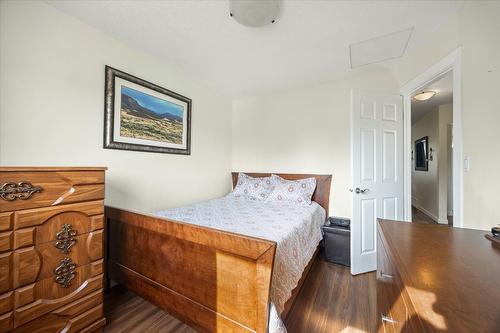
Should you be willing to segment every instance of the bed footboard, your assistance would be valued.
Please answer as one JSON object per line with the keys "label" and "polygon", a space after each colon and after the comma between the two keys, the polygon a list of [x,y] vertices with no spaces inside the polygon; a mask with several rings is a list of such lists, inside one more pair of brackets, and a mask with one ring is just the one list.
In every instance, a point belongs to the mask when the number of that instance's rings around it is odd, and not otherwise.
{"label": "bed footboard", "polygon": [[158,306],[201,332],[267,332],[269,312],[269,298],[273,264],[276,246],[274,242],[245,236],[110,207],[106,207],[106,214],[108,243],[108,256],[107,267],[108,277]]}

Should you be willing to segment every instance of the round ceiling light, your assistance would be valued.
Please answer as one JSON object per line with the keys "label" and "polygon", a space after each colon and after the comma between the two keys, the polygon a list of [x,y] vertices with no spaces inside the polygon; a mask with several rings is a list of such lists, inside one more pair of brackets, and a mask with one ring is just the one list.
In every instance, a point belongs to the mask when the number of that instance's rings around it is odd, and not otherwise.
{"label": "round ceiling light", "polygon": [[413,98],[419,101],[424,101],[429,99],[435,96],[436,94],[436,92],[434,91],[424,91],[422,92],[417,94],[413,96]]}
{"label": "round ceiling light", "polygon": [[280,0],[229,0],[229,5],[230,15],[238,22],[243,25],[253,27],[258,27],[273,23],[276,20],[280,10]]}

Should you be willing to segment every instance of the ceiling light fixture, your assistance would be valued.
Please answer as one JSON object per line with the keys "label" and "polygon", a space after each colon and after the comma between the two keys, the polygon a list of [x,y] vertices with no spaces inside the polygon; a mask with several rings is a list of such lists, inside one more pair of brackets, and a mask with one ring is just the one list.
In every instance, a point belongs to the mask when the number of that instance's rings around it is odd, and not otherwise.
{"label": "ceiling light fixture", "polygon": [[436,94],[436,92],[434,91],[424,91],[422,92],[417,94],[413,96],[413,98],[419,101],[424,101],[429,99],[435,96]]}
{"label": "ceiling light fixture", "polygon": [[238,22],[243,25],[253,27],[258,27],[273,23],[276,20],[280,10],[280,0],[268,0],[264,1],[260,0],[229,0],[229,6],[230,16],[234,18]]}

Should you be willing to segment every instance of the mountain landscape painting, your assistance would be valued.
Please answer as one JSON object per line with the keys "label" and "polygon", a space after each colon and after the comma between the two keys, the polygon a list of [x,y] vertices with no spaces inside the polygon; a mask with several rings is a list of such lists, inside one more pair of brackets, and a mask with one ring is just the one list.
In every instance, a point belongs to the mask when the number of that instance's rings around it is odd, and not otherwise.
{"label": "mountain landscape painting", "polygon": [[169,143],[174,144],[182,144],[183,135],[183,107],[174,103],[168,101],[122,85],[121,87],[120,128],[120,135],[123,137]]}
{"label": "mountain landscape painting", "polygon": [[109,149],[129,150],[146,152],[191,155],[191,114],[192,100],[189,98],[155,84],[106,65],[105,70],[104,136],[103,147]]}

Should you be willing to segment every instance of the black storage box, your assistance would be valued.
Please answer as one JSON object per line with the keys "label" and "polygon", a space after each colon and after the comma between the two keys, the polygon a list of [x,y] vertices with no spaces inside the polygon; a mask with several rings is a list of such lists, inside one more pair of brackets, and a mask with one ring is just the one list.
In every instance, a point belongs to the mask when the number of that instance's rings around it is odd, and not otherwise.
{"label": "black storage box", "polygon": [[350,267],[350,226],[345,227],[332,224],[327,224],[322,227],[323,231],[325,252],[326,259],[331,262],[344,265]]}

